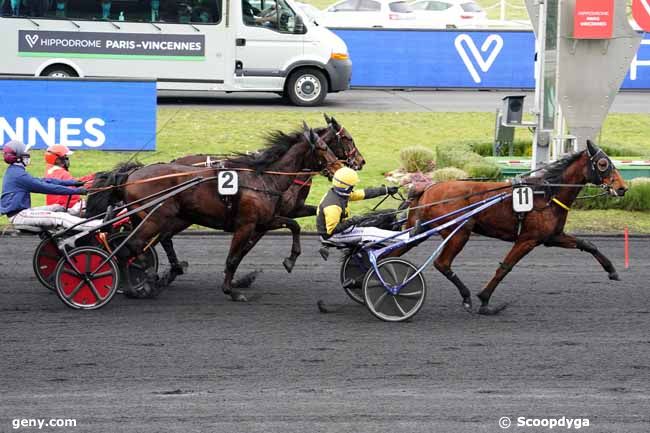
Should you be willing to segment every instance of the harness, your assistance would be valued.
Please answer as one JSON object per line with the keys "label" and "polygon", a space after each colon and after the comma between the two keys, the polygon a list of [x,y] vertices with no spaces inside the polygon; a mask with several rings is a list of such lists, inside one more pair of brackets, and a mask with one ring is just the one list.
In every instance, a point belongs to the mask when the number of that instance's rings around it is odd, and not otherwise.
{"label": "harness", "polygon": [[[359,153],[357,148],[354,146],[350,149],[344,148],[346,159],[346,164],[351,167],[354,162],[354,159]],[[342,125],[337,132],[332,124],[329,124],[330,128],[334,131],[337,139],[337,146],[344,147],[343,144],[342,137],[344,137],[346,131]]]}

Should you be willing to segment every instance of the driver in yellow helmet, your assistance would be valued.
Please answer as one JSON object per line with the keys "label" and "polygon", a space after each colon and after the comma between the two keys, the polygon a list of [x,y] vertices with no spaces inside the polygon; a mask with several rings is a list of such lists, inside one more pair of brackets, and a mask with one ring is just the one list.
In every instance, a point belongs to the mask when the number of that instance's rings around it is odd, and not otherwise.
{"label": "driver in yellow helmet", "polygon": [[[355,244],[362,242],[382,240],[398,232],[380,229],[376,227],[363,227],[355,226],[354,220],[346,219],[350,216],[348,202],[369,199],[389,194],[394,194],[398,191],[398,187],[392,186],[384,186],[354,191],[354,187],[360,182],[357,172],[350,168],[344,167],[335,172],[332,182],[332,188],[323,196],[317,210],[317,229],[322,238],[338,243]],[[404,240],[409,238],[407,233],[394,238],[394,240]]]}

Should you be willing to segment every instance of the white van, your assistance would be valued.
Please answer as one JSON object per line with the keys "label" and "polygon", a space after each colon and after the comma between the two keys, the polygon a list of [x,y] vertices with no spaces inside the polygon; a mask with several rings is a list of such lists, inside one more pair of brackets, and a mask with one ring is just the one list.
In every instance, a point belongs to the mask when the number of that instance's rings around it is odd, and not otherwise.
{"label": "white van", "polygon": [[345,43],[332,32],[309,19],[291,0],[52,0],[29,0],[25,2],[1,2],[0,32],[2,39],[0,46],[0,74],[14,76],[157,78],[159,90],[235,92],[239,91],[272,92],[285,95],[292,103],[301,106],[315,106],[321,104],[329,92],[336,92],[348,89],[351,76],[351,63]]}

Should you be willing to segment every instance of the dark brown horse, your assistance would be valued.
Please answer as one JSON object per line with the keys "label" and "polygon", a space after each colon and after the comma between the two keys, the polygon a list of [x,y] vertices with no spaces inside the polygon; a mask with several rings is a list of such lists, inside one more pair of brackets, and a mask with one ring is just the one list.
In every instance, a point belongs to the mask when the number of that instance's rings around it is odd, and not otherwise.
{"label": "dark brown horse", "polygon": [[[336,119],[325,114],[324,116],[328,126],[324,128],[318,128],[313,130],[341,161],[345,161],[345,165],[360,171],[365,164],[365,160],[356,146],[354,140],[348,131],[338,123]],[[303,174],[295,177],[291,185],[283,194],[277,209],[278,215],[292,219],[316,215],[316,206],[304,204],[309,196],[313,174]],[[196,166],[210,166],[214,165],[233,166],[234,162],[227,160],[224,155],[190,155],[173,160],[172,163]],[[171,269],[176,269],[179,274],[183,272],[174,250],[171,238],[161,243],[170,261]],[[300,251],[299,236],[300,230],[298,225],[291,223],[293,238],[292,251]],[[286,138],[282,138],[284,133],[277,131],[271,134],[271,140],[295,139],[300,133],[292,133]],[[252,248],[263,236],[266,232],[261,231],[255,233],[249,242]],[[295,263],[294,259],[288,257],[282,262],[287,271],[291,272]]]}
{"label": "dark brown horse", "polygon": [[[452,262],[464,247],[473,232],[486,236],[515,243],[490,281],[478,295],[482,305],[477,312],[484,314],[495,314],[503,308],[489,308],[489,301],[496,287],[520,260],[539,245],[576,249],[592,254],[613,280],[619,280],[618,275],[611,261],[589,242],[564,233],[568,210],[577,197],[583,185],[589,183],[606,187],[612,195],[623,196],[627,190],[625,183],[607,155],[589,140],[586,150],[568,156],[550,165],[538,176],[526,178],[524,182],[534,185],[534,189],[545,193],[534,197],[534,208],[531,212],[524,214],[521,222],[513,211],[511,198],[491,207],[474,217],[450,239],[434,263],[435,267],[458,288],[463,300],[463,306],[470,312],[472,308],[471,293],[451,268]],[[411,206],[420,208],[410,212],[408,224],[411,228],[417,220],[428,221],[500,193],[511,187],[510,183],[453,181],[432,185]],[[440,233],[445,238],[451,234],[453,228]],[[434,204],[447,200],[451,200],[441,204]]]}
{"label": "dark brown horse", "polygon": [[[330,174],[340,166],[338,159],[321,139],[311,129],[306,129],[305,133],[291,136],[275,134],[264,150],[253,155],[237,155],[228,159],[227,165],[253,171],[239,171],[239,193],[230,199],[220,196],[216,189],[216,182],[211,181],[202,183],[167,200],[164,205],[145,222],[130,242],[131,254],[138,255],[151,241],[169,239],[193,224],[234,232],[227,260],[223,287],[224,293],[231,295],[233,300],[245,301],[246,297],[241,293],[233,290],[232,280],[238,265],[254,244],[250,242],[258,233],[285,227],[299,233],[300,228],[294,220],[280,215],[277,210],[283,194],[293,183],[295,175],[282,175],[276,173],[299,173],[306,170],[314,172],[326,171]],[[223,169],[192,167],[176,164],[154,164],[132,172],[121,182],[127,185],[119,189],[119,193],[105,191],[113,200],[121,198],[127,203],[135,201],[183,183],[195,176],[209,177],[214,176]],[[293,250],[290,259],[293,263],[301,251]],[[165,285],[158,281],[153,293]],[[148,214],[144,211],[137,215],[142,219]],[[153,182],[147,180],[171,175]]]}
{"label": "dark brown horse", "polygon": [[[357,147],[351,134],[333,117],[323,114],[328,126],[324,128],[315,128],[314,131],[325,143],[340,160],[344,161],[345,165],[356,170],[361,170],[365,164],[365,160]],[[316,206],[305,204],[310,192],[312,175],[302,175],[295,178],[292,185],[285,191],[279,211],[280,215],[290,218],[297,218],[316,215]],[[199,154],[186,156],[170,161],[177,164],[197,166],[206,166],[218,164],[224,159],[224,155],[215,155]],[[275,135],[282,134],[279,130]]]}

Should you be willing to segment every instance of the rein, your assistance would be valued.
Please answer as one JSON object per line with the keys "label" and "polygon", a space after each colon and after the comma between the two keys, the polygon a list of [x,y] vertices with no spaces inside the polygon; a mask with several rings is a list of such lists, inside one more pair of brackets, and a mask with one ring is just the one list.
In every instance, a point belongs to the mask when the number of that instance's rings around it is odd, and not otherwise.
{"label": "rein", "polygon": [[[104,187],[92,188],[88,189],[93,192],[88,194],[89,196],[96,193],[120,187],[147,183],[168,178],[197,175],[201,173],[216,171],[231,171],[252,172],[256,172],[256,170],[248,168],[205,168],[207,169],[185,173],[175,173],[148,178],[126,183],[119,185],[113,185]],[[300,172],[261,171],[262,174],[286,176],[296,176],[305,175],[314,176],[320,174],[321,172],[308,171]]]}

